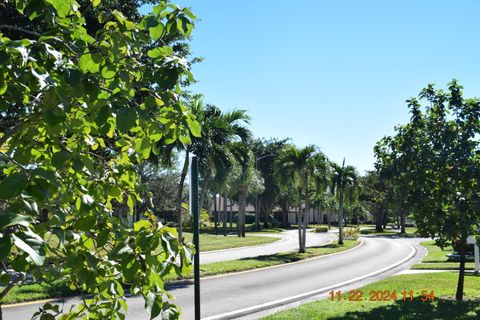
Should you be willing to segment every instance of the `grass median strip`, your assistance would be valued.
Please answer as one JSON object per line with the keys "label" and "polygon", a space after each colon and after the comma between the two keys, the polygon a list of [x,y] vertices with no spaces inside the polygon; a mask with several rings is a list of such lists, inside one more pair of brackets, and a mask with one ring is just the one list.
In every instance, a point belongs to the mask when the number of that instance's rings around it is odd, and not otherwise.
{"label": "grass median strip", "polygon": [[[200,234],[201,252],[208,251],[227,249],[239,247],[253,246],[271,243],[281,239],[278,237],[273,237],[261,236],[249,235],[246,237],[229,236],[206,234]],[[192,233],[184,232],[185,241],[192,242],[193,237]]]}
{"label": "grass median strip", "polygon": [[[465,302],[457,303],[454,299],[458,275],[450,272],[431,274],[399,275],[366,286],[359,289],[363,294],[360,301],[351,301],[344,299],[338,301],[336,295],[333,301],[329,298],[305,304],[295,308],[279,312],[261,319],[268,320],[309,319],[317,320],[330,319],[352,320],[358,319],[480,319],[480,276],[465,276]],[[375,296],[379,290],[382,294],[387,290],[391,292],[396,291],[397,300],[383,301],[370,301],[370,296]],[[422,301],[422,290],[425,290],[427,295],[434,291],[435,300]],[[404,302],[402,291],[408,292],[413,291],[413,299],[407,294]]]}

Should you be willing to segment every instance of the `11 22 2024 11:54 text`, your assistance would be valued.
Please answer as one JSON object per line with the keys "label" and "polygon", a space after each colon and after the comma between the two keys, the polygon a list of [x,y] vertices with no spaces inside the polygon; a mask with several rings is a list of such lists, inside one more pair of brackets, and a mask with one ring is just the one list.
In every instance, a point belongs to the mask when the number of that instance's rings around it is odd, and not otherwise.
{"label": "11 22 2024 11:54 text", "polygon": [[400,300],[405,301],[409,301],[420,300],[424,302],[429,301],[435,301],[435,294],[433,290],[423,290],[419,292],[416,292],[412,290],[397,290],[372,290],[367,293],[357,289],[358,290],[351,290],[347,292],[335,291],[333,290],[329,292],[331,301],[367,301],[380,302]]}

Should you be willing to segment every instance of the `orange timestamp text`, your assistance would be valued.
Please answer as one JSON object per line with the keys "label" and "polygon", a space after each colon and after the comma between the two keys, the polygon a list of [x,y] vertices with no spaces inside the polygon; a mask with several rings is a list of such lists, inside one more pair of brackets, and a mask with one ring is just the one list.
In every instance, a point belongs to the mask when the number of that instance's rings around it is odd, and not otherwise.
{"label": "orange timestamp text", "polygon": [[433,290],[422,290],[419,292],[412,290],[407,291],[407,290],[400,291],[394,290],[371,290],[367,293],[361,290],[357,289],[358,290],[351,290],[347,292],[335,291],[333,290],[329,292],[331,301],[372,301],[376,302],[389,301],[394,301],[398,300],[403,301],[409,301],[420,300],[424,302],[429,301],[435,301],[435,294]]}

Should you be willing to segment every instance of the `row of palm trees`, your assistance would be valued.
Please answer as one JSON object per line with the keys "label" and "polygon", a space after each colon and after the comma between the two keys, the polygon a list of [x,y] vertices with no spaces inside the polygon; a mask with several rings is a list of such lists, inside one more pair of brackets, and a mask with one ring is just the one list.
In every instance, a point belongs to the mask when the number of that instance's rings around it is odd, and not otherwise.
{"label": "row of palm trees", "polygon": [[320,151],[317,147],[310,145],[303,148],[298,148],[294,145],[288,145],[280,154],[275,164],[275,174],[280,185],[281,190],[285,193],[292,192],[295,188],[297,193],[299,245],[299,252],[305,252],[306,246],[306,236],[308,220],[307,215],[309,211],[311,201],[315,201],[317,207],[321,207],[325,208],[333,205],[327,202],[331,195],[337,200],[338,208],[339,244],[343,244],[343,224],[344,218],[343,213],[345,201],[350,200],[355,196],[357,189],[357,179],[358,175],[356,169],[352,166],[345,166],[345,159],[341,166],[333,162],[329,161],[325,154]]}
{"label": "row of palm trees", "polygon": [[[204,207],[212,195],[220,194],[223,198],[224,212],[226,212],[227,198],[235,198],[238,204],[237,231],[239,236],[245,236],[245,210],[248,194],[262,192],[262,176],[256,169],[256,156],[252,150],[253,136],[248,127],[250,118],[244,109],[225,112],[215,106],[203,103],[201,99],[192,99],[190,107],[202,127],[201,137],[192,139],[190,144],[178,143],[171,147],[185,154],[176,201],[176,214],[178,218],[179,236],[182,240],[182,206],[184,185],[189,166],[189,155],[194,154],[198,157],[200,178],[199,207]],[[335,198],[338,209],[339,235],[339,243],[343,244],[343,204],[355,194],[357,183],[357,173],[354,167],[333,163],[314,145],[299,148],[292,144],[286,144],[275,157],[274,178],[282,195],[288,195],[282,199],[292,199],[284,205],[288,209],[295,205],[298,209],[299,252],[305,252],[306,247],[307,217],[311,202],[317,207],[333,206],[327,199]],[[227,222],[224,217],[223,222],[224,231]],[[215,216],[215,226],[218,221]]]}

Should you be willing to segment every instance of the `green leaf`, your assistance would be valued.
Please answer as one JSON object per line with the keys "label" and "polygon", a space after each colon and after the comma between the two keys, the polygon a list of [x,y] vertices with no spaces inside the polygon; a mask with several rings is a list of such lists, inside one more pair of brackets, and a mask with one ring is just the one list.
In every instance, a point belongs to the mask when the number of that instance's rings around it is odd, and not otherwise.
{"label": "green leaf", "polygon": [[11,226],[19,225],[27,227],[32,223],[33,219],[29,216],[14,213],[10,212],[4,212],[0,213],[0,230],[3,230]]}
{"label": "green leaf", "polygon": [[10,253],[11,251],[12,246],[12,242],[11,237],[7,234],[0,238],[0,261],[2,261],[6,259]]}
{"label": "green leaf", "polygon": [[157,23],[159,24],[154,27],[150,27],[149,30],[150,35],[155,41],[161,38],[163,34],[164,30],[164,27],[162,23]]}
{"label": "green leaf", "polygon": [[4,94],[7,90],[7,83],[4,78],[3,72],[0,72],[0,96]]}
{"label": "green leaf", "polygon": [[25,174],[21,173],[13,173],[3,179],[0,183],[0,199],[9,199],[19,195],[26,187],[28,183],[28,178]]}
{"label": "green leaf", "polygon": [[29,256],[36,265],[42,265],[45,257],[40,255],[39,252],[38,252],[23,240],[18,237],[14,234],[11,235],[11,236],[16,247],[21,250],[28,254]]}
{"label": "green leaf", "polygon": [[126,132],[134,126],[137,118],[137,114],[135,110],[130,108],[121,108],[117,114],[116,119],[117,128],[121,131]]}
{"label": "green leaf", "polygon": [[153,124],[149,129],[149,137],[153,142],[157,142],[162,138],[163,134],[163,133],[159,126],[155,124]]}
{"label": "green leaf", "polygon": [[53,166],[54,166],[58,169],[60,169],[63,165],[64,163],[70,159],[70,154],[69,152],[65,150],[61,150],[61,151],[54,153],[51,161]]}
{"label": "green leaf", "polygon": [[100,69],[101,56],[98,54],[94,54],[86,53],[88,54],[84,54],[80,57],[78,65],[80,69],[83,73],[98,73]]}
{"label": "green leaf", "polygon": [[93,7],[97,7],[101,2],[101,0],[91,0],[91,2],[93,6]]}
{"label": "green leaf", "polygon": [[55,9],[57,12],[59,17],[65,17],[69,14],[70,10],[70,6],[72,3],[72,1],[70,0],[46,0],[46,2],[51,4]]}
{"label": "green leaf", "polygon": [[95,215],[89,215],[79,218],[79,219],[76,224],[76,226],[79,230],[87,232],[88,231],[90,231],[95,227],[96,221],[97,220]]}
{"label": "green leaf", "polygon": [[144,228],[150,228],[152,225],[150,221],[146,220],[140,220],[134,223],[134,231],[137,232]]}
{"label": "green leaf", "polygon": [[97,247],[102,247],[106,245],[108,241],[110,233],[111,232],[107,229],[105,229],[98,233],[97,237],[96,238]]}
{"label": "green leaf", "polygon": [[168,56],[173,54],[173,50],[171,47],[167,46],[163,46],[163,47],[154,48],[154,49],[148,51],[147,54],[150,57],[156,59],[160,58],[164,58]]}
{"label": "green leaf", "polygon": [[142,138],[135,140],[135,151],[141,155],[143,159],[147,159],[149,158],[152,146],[150,140],[149,140],[145,138],[141,139]]}
{"label": "green leaf", "polygon": [[76,86],[79,84],[82,77],[82,73],[80,70],[76,69],[67,69],[65,72],[67,80],[71,86]]}
{"label": "green leaf", "polygon": [[199,123],[195,120],[190,119],[190,117],[187,117],[187,123],[189,128],[192,135],[196,137],[201,137],[201,127]]}
{"label": "green leaf", "polygon": [[111,114],[109,105],[104,105],[106,106],[101,107],[97,114],[96,118],[95,119],[96,124],[100,127],[104,125],[107,121]]}

